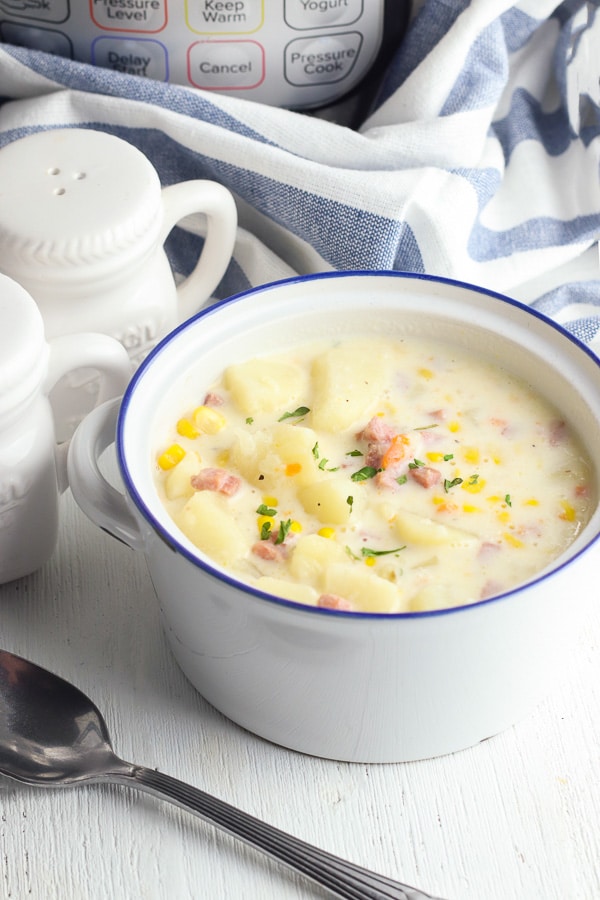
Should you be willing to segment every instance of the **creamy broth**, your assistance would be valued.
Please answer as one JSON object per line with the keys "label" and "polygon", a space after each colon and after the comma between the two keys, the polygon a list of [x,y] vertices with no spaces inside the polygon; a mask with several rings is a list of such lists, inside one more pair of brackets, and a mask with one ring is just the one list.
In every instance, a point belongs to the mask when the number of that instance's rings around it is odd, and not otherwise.
{"label": "creamy broth", "polygon": [[269,593],[306,604],[366,612],[420,611],[478,602],[531,579],[569,546],[589,518],[595,501],[590,462],[562,416],[538,394],[508,372],[444,343],[413,338],[405,340],[371,339],[312,344],[228,367],[219,382],[209,387],[198,385],[198,406],[175,411],[171,433],[165,433],[156,465],[156,482],[162,500],[176,525],[196,546],[233,575]]}

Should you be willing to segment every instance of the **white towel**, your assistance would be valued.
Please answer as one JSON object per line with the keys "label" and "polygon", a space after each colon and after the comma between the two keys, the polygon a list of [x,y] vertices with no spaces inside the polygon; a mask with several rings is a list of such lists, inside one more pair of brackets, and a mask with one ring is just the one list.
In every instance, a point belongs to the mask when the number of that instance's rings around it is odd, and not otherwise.
{"label": "white towel", "polygon": [[[231,97],[114,72],[8,44],[0,44],[0,147],[35,130],[67,126],[90,127],[111,132],[138,146],[157,168],[163,185],[190,178],[211,178],[225,185],[235,194],[241,223],[234,258],[215,295],[221,297],[288,275],[335,269],[390,269],[440,275],[492,289],[531,305],[557,320],[582,340],[600,352],[600,87],[600,0],[523,0],[515,4],[502,0],[415,0],[406,33],[386,73],[373,110],[357,130],[312,116]],[[181,276],[190,271],[201,241],[202,223],[191,219],[172,233],[167,246],[173,266]]]}

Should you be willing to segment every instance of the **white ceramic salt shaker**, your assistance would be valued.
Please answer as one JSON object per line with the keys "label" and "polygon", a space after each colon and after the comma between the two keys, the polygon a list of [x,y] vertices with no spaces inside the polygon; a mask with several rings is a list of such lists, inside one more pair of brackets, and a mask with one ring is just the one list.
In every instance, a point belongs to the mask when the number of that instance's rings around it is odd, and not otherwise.
{"label": "white ceramic salt shaker", "polygon": [[126,350],[114,339],[102,334],[69,335],[47,342],[42,317],[36,303],[22,287],[6,276],[0,274],[0,584],[27,575],[39,568],[52,555],[57,539],[59,497],[66,487],[66,453],[56,445],[53,415],[48,397],[49,390],[65,373],[82,366],[92,366],[101,373],[101,399],[119,395],[124,390],[130,375],[130,364]]}
{"label": "white ceramic salt shaker", "polygon": [[[233,197],[223,185],[207,180],[185,181],[162,189],[158,175],[148,158],[131,144],[115,136],[86,128],[61,128],[31,134],[0,148],[0,270],[25,287],[41,309],[47,338],[84,331],[102,332],[118,339],[127,348],[134,369],[160,338],[203,306],[222,277],[232,257],[238,218]],[[186,216],[198,213],[205,215],[206,233],[202,251],[190,276],[177,286],[162,244],[175,224]],[[85,373],[78,373],[70,387],[82,393],[94,391]],[[60,418],[62,405],[74,409],[73,398],[57,398],[55,391],[52,399]],[[81,408],[90,408],[85,397]]]}

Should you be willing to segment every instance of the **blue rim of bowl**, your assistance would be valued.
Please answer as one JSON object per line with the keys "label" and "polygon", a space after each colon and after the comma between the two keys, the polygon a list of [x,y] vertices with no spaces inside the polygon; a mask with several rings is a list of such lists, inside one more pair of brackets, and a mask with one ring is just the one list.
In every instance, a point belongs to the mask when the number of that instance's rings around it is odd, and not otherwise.
{"label": "blue rim of bowl", "polygon": [[406,281],[421,281],[461,288],[476,294],[482,294],[509,304],[542,321],[568,340],[593,361],[600,371],[600,358],[582,342],[554,320],[521,302],[495,291],[447,277],[391,270],[340,270],[300,275],[262,284],[227,297],[200,311],[174,328],[154,347],[133,375],[122,398],[118,416],[116,434],[116,450],[118,463],[125,486],[137,509],[153,530],[171,549],[217,580],[240,590],[256,599],[294,610],[301,610],[307,613],[363,621],[367,619],[381,621],[404,619],[411,620],[423,618],[455,615],[502,601],[542,583],[573,563],[600,539],[600,534],[596,534],[590,541],[568,560],[533,579],[502,593],[471,603],[440,609],[390,613],[337,610],[312,606],[272,595],[233,577],[195,555],[157,521],[137,490],[123,451],[123,432],[126,415],[136,386],[156,357],[175,340],[177,335],[197,321],[210,317],[224,307],[232,305],[248,297],[293,284],[361,277],[394,278]]}

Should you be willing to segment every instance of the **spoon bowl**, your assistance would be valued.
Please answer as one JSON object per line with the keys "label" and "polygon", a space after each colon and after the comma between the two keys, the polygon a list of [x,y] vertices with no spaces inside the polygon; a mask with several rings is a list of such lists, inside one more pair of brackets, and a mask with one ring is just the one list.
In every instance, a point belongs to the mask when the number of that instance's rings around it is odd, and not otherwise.
{"label": "spoon bowl", "polygon": [[105,721],[94,703],[75,686],[45,669],[19,656],[0,649],[0,773],[23,783],[42,786],[71,786],[86,783],[109,782],[133,787],[172,803],[202,818],[309,878],[336,896],[361,900],[434,900],[431,895],[354,865],[297,839],[202,791],[161,772],[125,762],[114,753]]}

